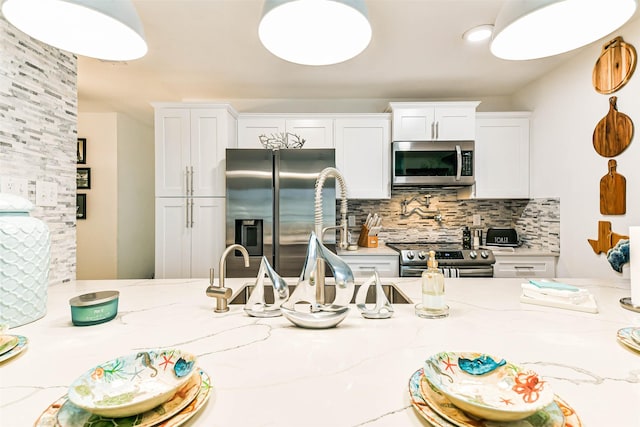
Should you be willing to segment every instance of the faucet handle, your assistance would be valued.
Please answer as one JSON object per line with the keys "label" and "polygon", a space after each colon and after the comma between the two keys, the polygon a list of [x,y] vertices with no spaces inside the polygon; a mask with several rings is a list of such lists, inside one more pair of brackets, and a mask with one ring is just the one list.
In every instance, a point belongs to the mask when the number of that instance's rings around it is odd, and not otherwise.
{"label": "faucet handle", "polygon": [[212,266],[209,270],[209,280],[210,286],[212,286],[214,285],[214,281],[215,277],[214,269]]}

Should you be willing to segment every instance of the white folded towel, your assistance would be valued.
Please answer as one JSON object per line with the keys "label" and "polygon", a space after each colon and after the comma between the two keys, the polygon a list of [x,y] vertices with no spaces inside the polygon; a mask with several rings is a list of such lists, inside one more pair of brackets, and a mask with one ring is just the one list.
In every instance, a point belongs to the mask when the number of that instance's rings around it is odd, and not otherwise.
{"label": "white folded towel", "polygon": [[574,287],[570,285],[560,284],[556,282],[532,281],[529,283],[523,283],[521,284],[523,295],[530,298],[564,303],[581,304],[588,300],[590,296],[589,290]]}

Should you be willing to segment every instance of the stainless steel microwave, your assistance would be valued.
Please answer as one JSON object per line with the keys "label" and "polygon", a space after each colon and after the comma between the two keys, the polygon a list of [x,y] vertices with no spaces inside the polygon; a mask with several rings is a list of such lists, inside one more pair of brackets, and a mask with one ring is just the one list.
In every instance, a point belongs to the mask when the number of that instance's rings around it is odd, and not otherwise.
{"label": "stainless steel microwave", "polygon": [[456,187],[473,185],[475,181],[474,174],[474,141],[397,141],[392,143],[392,167],[393,175],[392,182],[393,186],[451,186]]}

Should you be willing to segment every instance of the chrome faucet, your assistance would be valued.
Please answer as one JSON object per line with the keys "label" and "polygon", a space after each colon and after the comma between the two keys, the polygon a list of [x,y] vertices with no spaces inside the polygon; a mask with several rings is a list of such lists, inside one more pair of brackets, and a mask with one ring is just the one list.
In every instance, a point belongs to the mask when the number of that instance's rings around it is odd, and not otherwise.
{"label": "chrome faucet", "polygon": [[[314,231],[322,244],[323,228],[323,205],[322,190],[326,179],[330,177],[334,177],[341,190],[341,203],[340,210],[341,218],[339,227],[340,229],[340,242],[337,246],[342,249],[346,249],[348,245],[347,197],[347,189],[344,178],[338,170],[332,167],[328,167],[321,171],[315,183],[315,199],[314,203],[315,209],[315,216]],[[318,259],[314,278],[314,282],[316,286],[316,299],[318,303],[325,304],[324,292],[325,280],[325,263],[323,259]]]}
{"label": "chrome faucet", "polygon": [[242,245],[236,244],[232,244],[225,249],[220,259],[219,266],[219,281],[218,286],[214,286],[214,269],[210,268],[210,284],[206,291],[207,296],[217,298],[215,312],[218,313],[222,313],[228,311],[228,301],[232,294],[232,290],[225,287],[225,268],[227,256],[234,250],[239,250],[243,255],[245,267],[249,267],[249,255],[246,249]]}

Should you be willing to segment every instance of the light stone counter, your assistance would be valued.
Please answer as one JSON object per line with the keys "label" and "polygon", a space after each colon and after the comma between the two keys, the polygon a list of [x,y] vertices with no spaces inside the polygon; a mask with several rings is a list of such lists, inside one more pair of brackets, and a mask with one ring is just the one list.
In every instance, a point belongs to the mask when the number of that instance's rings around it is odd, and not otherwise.
{"label": "light stone counter", "polygon": [[[205,296],[206,280],[81,281],[49,288],[48,313],[42,320],[9,331],[29,337],[29,348],[19,356],[0,364],[0,424],[4,427],[31,426],[45,408],[66,393],[67,387],[76,377],[97,364],[121,355],[155,347],[176,346],[197,354],[200,366],[212,377],[215,392],[208,404],[186,425],[209,426],[394,426],[428,426],[410,404],[407,381],[427,356],[443,350],[490,352],[538,371],[579,414],[585,427],[640,426],[640,354],[616,342],[617,329],[640,324],[640,315],[620,308],[619,299],[629,295],[629,281],[562,280],[588,288],[598,300],[599,315],[523,304],[519,302],[520,279],[447,279],[447,298],[451,315],[446,319],[428,320],[415,317],[413,305],[395,305],[395,315],[389,320],[366,320],[353,308],[348,318],[333,330],[308,330],[296,328],[284,318],[259,319],[248,317],[239,305],[224,314],[213,313],[215,301]],[[71,323],[68,299],[82,293],[113,289],[121,291],[118,318],[102,325],[75,328]],[[395,280],[408,296],[417,299],[421,293],[418,280],[406,278]],[[247,279],[228,279],[228,285],[238,287]]]}

